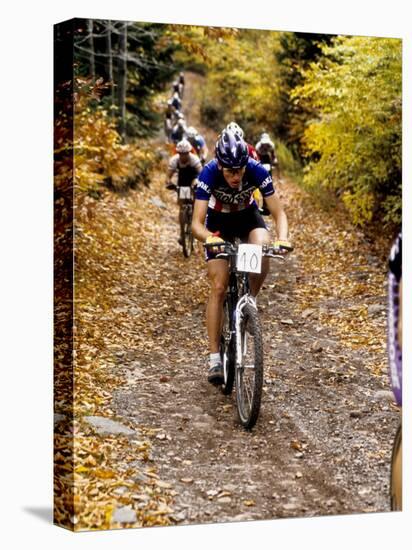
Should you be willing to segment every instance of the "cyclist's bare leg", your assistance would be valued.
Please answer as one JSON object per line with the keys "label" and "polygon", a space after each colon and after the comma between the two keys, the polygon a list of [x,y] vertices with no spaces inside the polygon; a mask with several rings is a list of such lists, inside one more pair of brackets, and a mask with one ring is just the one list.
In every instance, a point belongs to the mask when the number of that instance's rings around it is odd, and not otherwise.
{"label": "cyclist's bare leg", "polygon": [[220,336],[222,321],[223,305],[229,278],[228,261],[221,259],[208,260],[208,274],[210,282],[210,291],[206,314],[206,318],[207,330],[209,338],[210,353],[219,353]]}
{"label": "cyclist's bare leg", "polygon": [[[269,258],[263,256],[262,261],[262,270],[260,274],[249,274],[249,279],[251,294],[255,297],[258,293],[269,271]],[[266,229],[262,228],[257,228],[249,232],[248,243],[253,244],[257,244],[261,245],[266,244],[270,244],[270,234]]]}

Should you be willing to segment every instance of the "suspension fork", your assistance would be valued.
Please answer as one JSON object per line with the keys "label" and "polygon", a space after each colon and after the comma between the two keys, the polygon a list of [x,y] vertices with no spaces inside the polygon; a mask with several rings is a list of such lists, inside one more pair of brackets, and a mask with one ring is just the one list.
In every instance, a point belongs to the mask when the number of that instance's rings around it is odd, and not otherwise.
{"label": "suspension fork", "polygon": [[[242,352],[241,326],[243,319],[243,310],[247,304],[251,305],[252,307],[256,307],[255,303],[250,294],[249,284],[248,277],[247,273],[242,274],[243,291],[241,297],[237,301],[236,305],[235,324],[236,357],[237,361],[236,367],[239,368],[241,367],[240,360],[241,362]],[[245,341],[245,347],[246,345],[246,339]]]}

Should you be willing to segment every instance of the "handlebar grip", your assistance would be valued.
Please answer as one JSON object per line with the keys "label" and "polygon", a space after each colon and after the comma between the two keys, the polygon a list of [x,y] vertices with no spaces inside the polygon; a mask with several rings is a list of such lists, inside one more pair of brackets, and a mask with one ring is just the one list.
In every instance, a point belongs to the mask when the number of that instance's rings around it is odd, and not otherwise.
{"label": "handlebar grip", "polygon": [[222,242],[208,243],[203,243],[204,248],[208,249],[211,248],[224,247],[227,243],[226,244],[223,240]]}

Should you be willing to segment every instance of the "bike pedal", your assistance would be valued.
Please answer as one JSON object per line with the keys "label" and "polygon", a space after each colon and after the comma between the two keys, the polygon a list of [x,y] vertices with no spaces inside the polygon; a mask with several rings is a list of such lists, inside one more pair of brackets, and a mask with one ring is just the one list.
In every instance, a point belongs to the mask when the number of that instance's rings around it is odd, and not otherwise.
{"label": "bike pedal", "polygon": [[221,366],[216,366],[209,368],[208,378],[208,382],[216,386],[222,385],[224,382],[224,378],[223,367]]}

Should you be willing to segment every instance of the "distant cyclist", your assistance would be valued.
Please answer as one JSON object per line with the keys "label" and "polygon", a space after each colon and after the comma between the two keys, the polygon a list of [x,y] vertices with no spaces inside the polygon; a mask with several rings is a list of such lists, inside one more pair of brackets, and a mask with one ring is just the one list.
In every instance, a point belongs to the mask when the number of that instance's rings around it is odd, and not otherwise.
{"label": "distant cyclist", "polygon": [[172,103],[172,104],[177,111],[181,111],[182,105],[182,103],[178,92],[174,92],[171,99]]}
{"label": "distant cyclist", "polygon": [[266,133],[262,133],[260,139],[256,145],[255,148],[261,163],[264,164],[270,165],[271,168],[275,167],[276,173],[276,177],[280,180],[280,174],[279,165],[275,150],[275,146],[268,133],[264,132]]}
{"label": "distant cyclist", "polygon": [[182,99],[183,97],[185,83],[185,79],[184,74],[183,72],[180,72],[178,79],[179,94]]}
{"label": "distant cyclist", "polygon": [[179,114],[179,117],[176,124],[173,127],[171,133],[171,138],[172,142],[176,144],[186,137],[186,122],[184,116]]}
{"label": "distant cyclist", "polygon": [[[253,197],[254,190],[258,187],[266,198],[268,206],[275,222],[278,239],[274,244],[277,249],[284,252],[293,249],[288,240],[288,222],[279,198],[275,191],[270,174],[256,161],[249,157],[247,145],[239,135],[225,129],[219,137],[215,149],[216,158],[206,163],[198,179],[192,226],[193,234],[199,241],[219,245],[223,240],[232,241],[237,237],[246,242],[259,245],[270,244],[271,239],[265,223],[259,212]],[[206,314],[206,321],[209,340],[210,353],[208,379],[210,383],[218,385],[223,383],[223,366],[219,351],[224,299],[229,277],[228,263],[226,259],[216,258],[216,251],[208,250],[206,254],[208,265],[208,275],[211,287]],[[262,273],[250,275],[251,294],[256,297],[269,270],[268,258],[262,258]]]}
{"label": "distant cyclist", "polygon": [[206,161],[208,153],[208,149],[204,138],[193,126],[187,128],[186,132],[186,136],[189,142],[191,143],[194,150],[199,157],[201,161],[202,165],[204,165]]}
{"label": "distant cyclist", "polygon": [[167,139],[168,142],[172,141],[171,140],[171,134],[175,123],[176,111],[173,105],[172,104],[172,100],[169,99],[167,103],[166,111],[165,112],[164,127],[165,135]]}
{"label": "distant cyclist", "polygon": [[[179,193],[179,187],[195,188],[197,181],[197,177],[202,169],[202,165],[198,156],[192,153],[192,145],[185,139],[184,139],[177,143],[176,149],[177,153],[170,158],[168,168],[166,186],[167,189],[177,189]],[[172,179],[175,174],[177,174],[177,186],[172,183]],[[181,199],[177,199],[180,206],[181,204]],[[178,215],[180,219],[181,208]]]}
{"label": "distant cyclist", "polygon": [[173,93],[178,93],[179,95],[179,97],[181,97],[179,87],[179,83],[178,81],[174,81],[172,85],[172,89]]}

